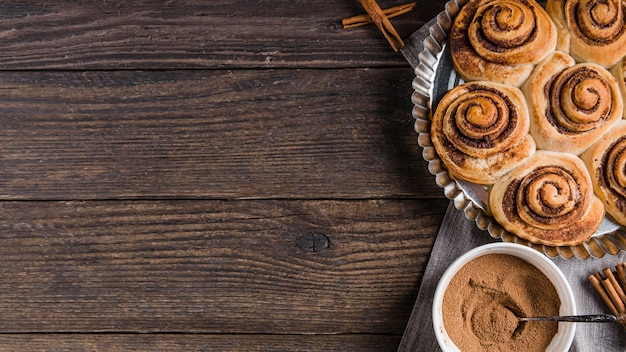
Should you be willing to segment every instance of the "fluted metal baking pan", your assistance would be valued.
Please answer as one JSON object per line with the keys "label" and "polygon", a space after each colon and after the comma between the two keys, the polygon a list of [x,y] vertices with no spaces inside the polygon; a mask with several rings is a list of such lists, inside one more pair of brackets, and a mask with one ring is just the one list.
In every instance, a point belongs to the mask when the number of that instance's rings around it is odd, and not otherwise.
{"label": "fluted metal baking pan", "polygon": [[440,98],[452,87],[463,82],[454,70],[446,43],[448,35],[455,17],[467,0],[453,0],[446,3],[444,11],[439,14],[428,30],[430,35],[423,40],[423,50],[418,54],[419,63],[415,68],[412,99],[414,106],[412,114],[415,119],[415,130],[419,134],[418,143],[423,149],[423,157],[428,163],[429,172],[434,175],[437,185],[441,187],[446,197],[452,200],[456,208],[463,211],[468,219],[475,222],[479,229],[486,230],[492,237],[507,242],[522,244],[542,252],[549,257],[576,258],[584,259],[592,257],[599,258],[607,254],[615,255],[626,248],[626,230],[606,216],[597,232],[586,242],[576,246],[561,246],[555,247],[531,243],[505,230],[489,213],[487,202],[488,196],[487,190],[482,186],[454,179],[450,175],[433,147],[430,134],[430,109],[435,109]]}

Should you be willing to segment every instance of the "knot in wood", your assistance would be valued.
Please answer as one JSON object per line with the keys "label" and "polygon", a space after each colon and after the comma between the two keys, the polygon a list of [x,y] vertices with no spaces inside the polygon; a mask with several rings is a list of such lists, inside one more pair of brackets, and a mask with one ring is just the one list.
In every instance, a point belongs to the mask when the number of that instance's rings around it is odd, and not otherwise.
{"label": "knot in wood", "polygon": [[328,248],[330,243],[329,238],[325,235],[321,233],[306,233],[299,235],[296,239],[296,246],[300,249],[307,252],[320,252]]}

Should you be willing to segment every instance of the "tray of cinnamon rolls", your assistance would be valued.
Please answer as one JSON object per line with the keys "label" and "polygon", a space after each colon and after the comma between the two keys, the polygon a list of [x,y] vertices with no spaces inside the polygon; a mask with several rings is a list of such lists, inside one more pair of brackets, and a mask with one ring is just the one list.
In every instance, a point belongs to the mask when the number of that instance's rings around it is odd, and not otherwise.
{"label": "tray of cinnamon rolls", "polygon": [[430,171],[443,191],[466,216],[493,237],[535,248],[550,257],[581,258],[600,257],[626,250],[626,55],[626,0],[551,0],[541,3],[530,0],[453,0],[448,2],[424,41],[413,83],[413,115],[419,142]]}

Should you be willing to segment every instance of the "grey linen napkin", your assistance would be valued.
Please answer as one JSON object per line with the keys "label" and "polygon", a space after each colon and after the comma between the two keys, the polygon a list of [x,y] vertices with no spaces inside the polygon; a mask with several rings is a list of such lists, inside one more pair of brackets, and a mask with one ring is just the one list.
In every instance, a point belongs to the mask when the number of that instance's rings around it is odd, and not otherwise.
{"label": "grey linen napkin", "polygon": [[[462,211],[458,210],[450,203],[436,239],[418,294],[417,298],[398,350],[399,352],[420,351],[440,351],[434,333],[431,311],[435,289],[439,279],[450,264],[457,258],[474,247],[499,240],[494,239],[485,231],[478,229],[474,222],[467,219]],[[553,260],[568,279],[576,299],[578,314],[610,313],[606,307],[587,280],[587,276],[608,267],[614,268],[616,264],[626,260],[626,252],[623,251],[616,255],[606,255],[601,259],[590,258],[585,260],[575,259],[568,260],[559,258]],[[575,352],[599,352],[626,351],[626,332],[618,323],[598,324],[589,324],[577,323],[575,339],[570,351]]]}

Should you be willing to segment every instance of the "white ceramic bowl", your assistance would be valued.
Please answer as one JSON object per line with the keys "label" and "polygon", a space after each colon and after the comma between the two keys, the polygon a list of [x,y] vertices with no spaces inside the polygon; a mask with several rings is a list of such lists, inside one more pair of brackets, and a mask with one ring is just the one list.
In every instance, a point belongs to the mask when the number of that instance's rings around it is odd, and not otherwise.
{"label": "white ceramic bowl", "polygon": [[[441,278],[435,291],[433,307],[433,325],[437,340],[443,352],[460,352],[459,348],[455,345],[447,333],[444,325],[442,307],[444,294],[450,282],[459,269],[473,259],[488,254],[508,254],[524,259],[542,271],[553,283],[561,300],[560,315],[576,315],[575,299],[569,283],[559,268],[548,258],[544,254],[523,245],[512,243],[492,243],[474,248],[461,256],[450,265]],[[568,351],[574,338],[576,323],[559,323],[558,331],[546,351],[557,352]]]}

